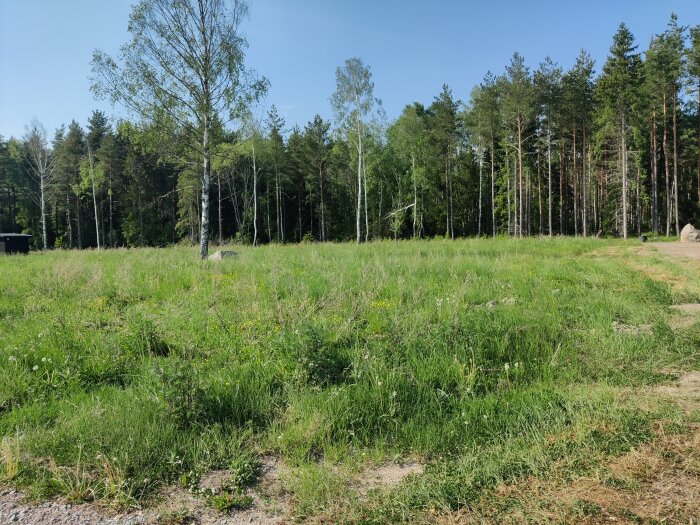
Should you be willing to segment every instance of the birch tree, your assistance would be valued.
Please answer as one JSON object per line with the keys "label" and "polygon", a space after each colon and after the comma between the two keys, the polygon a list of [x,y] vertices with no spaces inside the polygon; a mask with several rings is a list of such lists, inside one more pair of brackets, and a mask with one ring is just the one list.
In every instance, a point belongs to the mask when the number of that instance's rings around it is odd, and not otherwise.
{"label": "birch tree", "polygon": [[42,245],[44,250],[48,250],[47,208],[48,192],[53,174],[53,163],[48,143],[47,134],[45,129],[42,124],[35,120],[33,121],[24,138],[24,150],[27,169],[27,172],[37,185],[38,189],[36,197],[40,212],[40,221],[42,232]]}
{"label": "birch tree", "polygon": [[239,27],[249,11],[245,0],[142,0],[132,8],[128,28],[131,38],[121,49],[116,59],[101,51],[94,51],[92,63],[93,79],[92,89],[95,94],[123,104],[142,118],[161,123],[163,114],[186,134],[193,155],[198,155],[201,163],[201,215],[199,241],[200,245],[199,255],[203,259],[208,256],[209,236],[209,201],[211,172],[212,124],[215,118],[232,120],[240,116],[242,111],[266,91],[267,81],[258,77],[243,65],[247,43]]}
{"label": "birch tree", "polygon": [[358,244],[362,241],[361,215],[363,207],[363,195],[365,214],[365,241],[368,237],[367,216],[367,196],[366,179],[363,175],[365,164],[363,145],[364,136],[367,132],[368,124],[376,107],[381,106],[381,101],[374,97],[374,85],[370,68],[358,58],[350,58],[345,61],[344,65],[337,68],[336,73],[336,90],[331,98],[331,102],[339,129],[346,139],[351,142],[356,152],[357,170],[356,240]]}

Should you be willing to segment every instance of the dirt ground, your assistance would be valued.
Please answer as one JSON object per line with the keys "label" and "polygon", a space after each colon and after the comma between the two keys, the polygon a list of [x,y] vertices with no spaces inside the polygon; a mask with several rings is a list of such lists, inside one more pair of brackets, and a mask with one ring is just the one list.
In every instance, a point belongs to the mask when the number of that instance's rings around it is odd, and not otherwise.
{"label": "dirt ground", "polygon": [[[284,478],[291,473],[282,463],[273,458],[267,458],[263,463],[262,475],[255,487],[247,490],[253,501],[251,508],[229,514],[223,514],[208,507],[204,499],[175,485],[164,489],[160,504],[154,507],[122,514],[116,514],[108,509],[89,504],[72,505],[61,501],[46,502],[41,504],[25,503],[23,493],[8,489],[0,490],[0,525],[18,524],[23,525],[183,525],[187,524],[208,525],[281,525],[293,522],[289,509],[289,502],[284,490]],[[422,474],[423,466],[414,462],[385,464],[362,472],[350,482],[359,495],[363,495],[374,489],[396,485],[409,476]],[[199,487],[217,493],[231,476],[230,471],[213,471],[200,478]]]}
{"label": "dirt ground", "polygon": [[650,249],[662,254],[673,257],[682,257],[696,260],[700,260],[700,243],[663,242],[661,243],[652,243],[647,245]]}

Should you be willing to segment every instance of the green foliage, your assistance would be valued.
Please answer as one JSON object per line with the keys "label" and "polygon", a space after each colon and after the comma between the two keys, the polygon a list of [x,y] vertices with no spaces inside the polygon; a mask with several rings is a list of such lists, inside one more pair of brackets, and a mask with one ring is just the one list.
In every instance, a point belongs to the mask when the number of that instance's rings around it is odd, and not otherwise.
{"label": "green foliage", "polygon": [[209,496],[207,501],[210,506],[219,512],[228,513],[235,510],[244,510],[250,507],[253,502],[252,497],[249,496],[237,491],[225,491],[220,494]]}
{"label": "green foliage", "polygon": [[196,368],[196,364],[190,361],[177,361],[169,361],[158,371],[162,385],[162,399],[166,407],[167,413],[177,426],[184,429],[188,429],[201,421],[204,415],[203,392]]}

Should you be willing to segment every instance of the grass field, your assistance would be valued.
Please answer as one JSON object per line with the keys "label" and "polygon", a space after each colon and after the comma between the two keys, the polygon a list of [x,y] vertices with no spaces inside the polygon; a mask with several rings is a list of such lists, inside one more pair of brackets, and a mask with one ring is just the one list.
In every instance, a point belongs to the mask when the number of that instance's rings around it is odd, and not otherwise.
{"label": "grass field", "polygon": [[[560,483],[578,476],[600,475],[611,459],[654,442],[661,424],[665,435],[686,435],[698,416],[655,394],[654,387],[700,367],[700,324],[692,322],[674,330],[672,303],[700,302],[700,274],[650,251],[642,257],[635,242],[572,239],[506,239],[323,245],[240,247],[236,260],[198,262],[195,249],[181,248],[72,252],[62,251],[0,258],[0,481],[23,488],[33,497],[63,496],[124,506],[155,500],[162,487],[172,484],[191,486],[209,470],[229,469],[233,474],[231,493],[211,504],[224,509],[245,505],[244,488],[255,481],[264,458],[280,458],[291,472],[283,487],[293,520],[358,523],[431,522],[492,501],[495,489],[525,479],[558,479]],[[353,490],[353,480],[369,467],[404,460],[423,465],[424,471],[384,490]],[[584,516],[596,511],[574,501],[567,512]]]}

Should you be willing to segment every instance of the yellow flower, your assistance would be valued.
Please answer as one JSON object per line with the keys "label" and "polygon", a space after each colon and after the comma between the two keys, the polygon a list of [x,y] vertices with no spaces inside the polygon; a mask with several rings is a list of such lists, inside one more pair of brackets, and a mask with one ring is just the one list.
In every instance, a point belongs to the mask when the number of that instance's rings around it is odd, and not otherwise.
{"label": "yellow flower", "polygon": [[370,303],[370,307],[376,309],[389,309],[391,306],[391,302],[384,300],[375,300]]}

